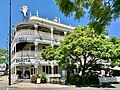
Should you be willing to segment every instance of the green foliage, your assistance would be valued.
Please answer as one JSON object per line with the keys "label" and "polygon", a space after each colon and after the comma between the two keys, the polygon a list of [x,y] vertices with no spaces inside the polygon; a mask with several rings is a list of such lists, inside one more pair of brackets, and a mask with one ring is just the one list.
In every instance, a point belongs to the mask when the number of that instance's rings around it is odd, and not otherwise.
{"label": "green foliage", "polygon": [[41,54],[43,59],[51,61],[52,60],[54,60],[55,54],[55,48],[54,50],[51,46],[47,46],[49,47],[45,47],[47,48],[42,50],[42,54]]}
{"label": "green foliage", "polygon": [[120,38],[112,37],[111,36],[110,40],[114,45],[115,49],[114,47],[115,51],[114,49],[114,57],[112,57],[112,66],[119,66],[120,68]]}
{"label": "green foliage", "polygon": [[86,26],[82,26],[77,28],[72,33],[65,37],[65,38],[61,43],[61,44],[57,49],[55,54],[56,54],[55,58],[58,60],[60,60],[60,66],[65,67],[69,65],[70,63],[72,64],[79,63],[77,62],[81,63],[79,65],[79,70],[83,72],[81,73],[84,74],[86,70],[90,69],[94,67],[96,63],[101,62],[99,61],[104,60],[108,61],[110,59],[116,58],[116,48],[114,44],[108,39],[110,38],[105,38],[105,34],[103,34],[99,35],[95,33],[94,29],[91,28]]}
{"label": "green foliage", "polygon": [[[71,85],[82,86],[92,86],[99,85],[99,80],[97,76],[95,75],[86,75],[82,76],[76,75],[71,75],[70,78],[69,82]],[[74,82],[73,83],[73,81],[74,81]]]}
{"label": "green foliage", "polygon": [[74,15],[75,19],[75,20],[79,20],[82,17],[84,17],[85,13],[89,13],[89,18],[91,21],[89,25],[92,25],[90,26],[94,27],[94,29],[100,32],[104,29],[106,25],[109,25],[113,18],[113,20],[115,20],[119,18],[120,14],[120,8],[119,10],[120,1],[118,0],[55,0],[57,5],[58,5],[59,9],[65,16],[69,16]]}
{"label": "green foliage", "polygon": [[50,46],[45,49],[42,53],[42,57],[46,60],[59,60],[59,64],[62,68],[66,68],[67,70],[68,66],[70,68],[75,65],[78,64],[78,66],[79,70],[84,77],[84,73],[85,75],[86,70],[97,70],[93,68],[98,68],[100,70],[101,67],[95,67],[104,60],[106,62],[111,60],[114,65],[117,60],[117,64],[118,63],[120,56],[120,39],[114,38],[116,37],[108,38],[105,37],[106,33],[107,32],[104,32],[100,34],[96,34],[94,28],[92,28],[88,26],[80,26],[82,27],[78,27],[74,30],[75,31],[69,34],[70,35],[65,36],[64,40],[61,42],[60,46],[56,49],[54,49],[51,47]]}
{"label": "green foliage", "polygon": [[31,83],[37,83],[38,74],[37,76],[37,74],[33,74],[31,78]]}
{"label": "green foliage", "polygon": [[44,74],[43,72],[39,74],[40,80],[41,78],[41,83],[46,83],[47,82],[47,78],[45,72]]}
{"label": "green foliage", "polygon": [[6,62],[4,61],[8,59],[8,50],[4,49],[1,48],[0,51],[0,63]]}

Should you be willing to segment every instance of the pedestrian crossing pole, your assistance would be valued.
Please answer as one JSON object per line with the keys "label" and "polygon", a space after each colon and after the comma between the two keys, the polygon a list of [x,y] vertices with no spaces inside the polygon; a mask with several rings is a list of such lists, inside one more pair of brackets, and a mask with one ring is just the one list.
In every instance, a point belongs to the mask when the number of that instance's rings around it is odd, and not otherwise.
{"label": "pedestrian crossing pole", "polygon": [[11,85],[11,0],[9,2],[9,85]]}

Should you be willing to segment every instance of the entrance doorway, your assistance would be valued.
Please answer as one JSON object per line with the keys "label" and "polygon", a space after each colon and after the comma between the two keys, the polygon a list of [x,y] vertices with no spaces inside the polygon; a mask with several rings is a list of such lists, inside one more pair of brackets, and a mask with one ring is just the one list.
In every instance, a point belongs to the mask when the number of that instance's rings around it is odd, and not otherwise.
{"label": "entrance doorway", "polygon": [[27,69],[24,73],[24,78],[26,79],[30,79],[30,71],[28,70]]}
{"label": "entrance doorway", "polygon": [[22,71],[18,70],[17,73],[19,79],[22,79]]}
{"label": "entrance doorway", "polygon": [[37,72],[37,68],[33,67],[31,67],[31,75],[38,73]]}

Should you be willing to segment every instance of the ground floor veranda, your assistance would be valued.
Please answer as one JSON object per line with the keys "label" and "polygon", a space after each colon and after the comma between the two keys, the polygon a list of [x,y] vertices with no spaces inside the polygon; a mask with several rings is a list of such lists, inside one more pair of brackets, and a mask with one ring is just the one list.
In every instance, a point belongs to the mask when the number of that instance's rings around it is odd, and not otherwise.
{"label": "ground floor veranda", "polygon": [[32,63],[26,64],[27,63],[22,63],[14,64],[11,69],[11,74],[13,75],[11,75],[13,79],[19,79],[17,78],[22,79],[30,79],[33,74],[38,74],[38,75],[44,72],[46,74],[48,82],[52,79],[51,78],[55,79],[56,78],[60,78],[61,76],[61,70],[57,63],[52,64],[52,63],[45,61],[44,62],[40,62],[40,64],[38,65]]}

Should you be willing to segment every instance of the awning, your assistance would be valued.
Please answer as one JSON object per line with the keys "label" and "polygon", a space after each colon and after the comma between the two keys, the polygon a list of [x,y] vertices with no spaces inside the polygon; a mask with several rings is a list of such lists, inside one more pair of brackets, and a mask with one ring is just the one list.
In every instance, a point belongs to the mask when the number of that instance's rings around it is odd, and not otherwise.
{"label": "awning", "polygon": [[110,69],[114,70],[120,70],[120,67],[116,66]]}
{"label": "awning", "polygon": [[5,62],[5,63],[9,65],[9,61]]}

